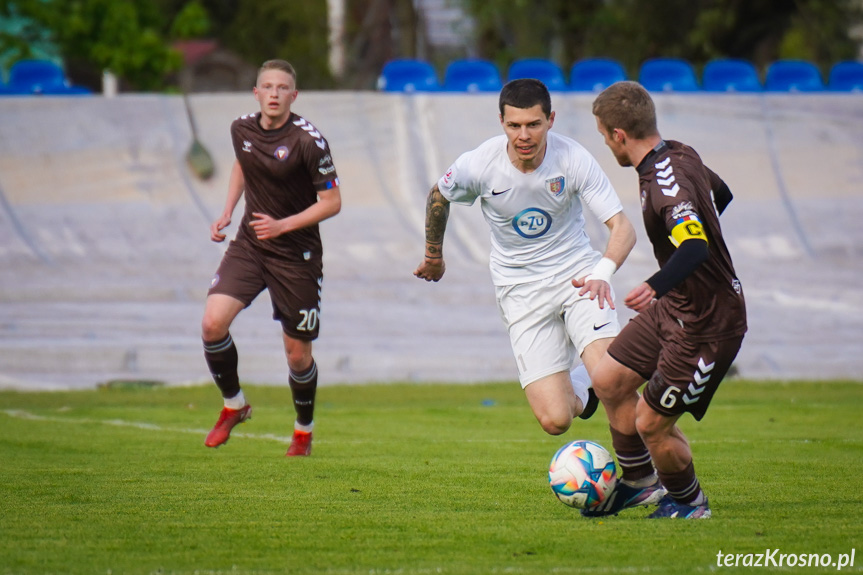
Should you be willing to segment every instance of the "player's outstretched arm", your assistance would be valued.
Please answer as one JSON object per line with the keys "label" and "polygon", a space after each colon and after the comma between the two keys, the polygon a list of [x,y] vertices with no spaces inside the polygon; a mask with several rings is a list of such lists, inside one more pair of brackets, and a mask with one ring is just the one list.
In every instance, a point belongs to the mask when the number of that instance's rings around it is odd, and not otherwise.
{"label": "player's outstretched arm", "polygon": [[223,229],[230,225],[233,212],[244,191],[245,180],[239,161],[235,160],[229,179],[228,192],[223,213],[210,225],[211,240],[215,242],[222,242],[226,238],[226,234],[222,233]]}
{"label": "player's outstretched arm", "polygon": [[445,265],[442,250],[442,246],[451,204],[441,193],[436,183],[428,194],[426,207],[425,246],[425,257],[413,274],[418,278],[436,282],[441,279],[445,271]]}
{"label": "player's outstretched arm", "polygon": [[610,281],[613,274],[625,261],[635,244],[636,240],[636,233],[630,221],[623,212],[619,212],[604,222],[610,231],[610,235],[604,256],[588,276],[572,280],[573,287],[580,288],[579,295],[590,294],[590,300],[597,299],[601,310],[607,302],[611,309],[615,309],[611,291]]}

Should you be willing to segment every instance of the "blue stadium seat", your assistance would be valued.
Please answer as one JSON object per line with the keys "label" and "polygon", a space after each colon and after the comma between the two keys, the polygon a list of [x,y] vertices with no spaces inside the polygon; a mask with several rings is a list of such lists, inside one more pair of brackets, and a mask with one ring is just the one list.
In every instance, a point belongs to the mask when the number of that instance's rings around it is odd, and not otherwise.
{"label": "blue stadium seat", "polygon": [[15,63],[10,70],[8,85],[0,87],[0,96],[43,95],[86,95],[93,93],[85,87],[72,85],[65,76],[62,68],[53,62],[45,60],[22,60]]}
{"label": "blue stadium seat", "polygon": [[[4,85],[0,87],[0,97],[7,96],[30,96],[34,95],[34,91],[20,87],[13,87],[8,85]],[[36,96],[42,92],[35,92]]]}
{"label": "blue stadium seat", "polygon": [[440,87],[435,70],[429,63],[421,60],[407,59],[396,59],[386,63],[378,80],[378,90],[393,92],[431,92],[438,91]]}
{"label": "blue stadium seat", "polygon": [[769,91],[801,92],[822,91],[824,87],[820,72],[814,64],[808,61],[802,60],[787,59],[775,61],[768,66],[765,81],[765,89]]}
{"label": "blue stadium seat", "polygon": [[758,73],[753,64],[748,61],[740,59],[717,59],[709,62],[704,66],[702,87],[705,91],[724,92],[753,92],[762,91],[763,88],[759,78]]}
{"label": "blue stadium seat", "polygon": [[626,80],[626,74],[621,64],[616,60],[604,58],[587,58],[574,63],[571,69],[570,80],[570,89],[577,91],[583,91],[600,92],[615,82]]}
{"label": "blue stadium seat", "polygon": [[568,87],[561,69],[557,64],[549,60],[538,58],[528,58],[514,61],[510,66],[508,72],[508,80],[527,78],[534,78],[543,82],[550,91],[566,91]]}
{"label": "blue stadium seat", "polygon": [[43,60],[20,60],[12,65],[9,75],[8,89],[20,93],[39,93],[45,89],[55,86],[62,86],[66,84],[65,75],[61,67],[51,61]]}
{"label": "blue stadium seat", "polygon": [[830,72],[828,82],[828,89],[836,91],[851,91],[856,92],[863,91],[863,63],[856,61],[842,61],[833,65]]}
{"label": "blue stadium seat", "polygon": [[498,92],[502,87],[502,82],[500,74],[496,66],[490,61],[479,59],[462,59],[452,61],[446,68],[443,89],[448,91],[469,92]]}
{"label": "blue stadium seat", "polygon": [[687,92],[698,91],[699,87],[694,70],[689,62],[678,58],[653,58],[647,60],[641,65],[639,81],[648,91],[666,91]]}

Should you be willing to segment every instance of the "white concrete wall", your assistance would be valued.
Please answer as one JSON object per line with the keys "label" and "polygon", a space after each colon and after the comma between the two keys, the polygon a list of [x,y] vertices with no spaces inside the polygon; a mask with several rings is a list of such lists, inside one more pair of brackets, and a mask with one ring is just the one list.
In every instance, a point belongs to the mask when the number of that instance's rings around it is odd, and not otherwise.
{"label": "white concrete wall", "polygon": [[[114,98],[0,98],[0,386],[89,386],[112,378],[153,378],[176,383],[209,379],[200,346],[199,325],[206,289],[224,248],[208,241],[208,223],[222,208],[233,155],[227,130],[234,117],[257,109],[251,94],[192,96],[200,138],[216,159],[218,172],[211,182],[199,182],[183,164],[191,135],[180,97],[124,95]],[[293,109],[314,123],[329,140],[342,184],[344,212],[324,224],[325,264],[322,332],[314,347],[323,383],[378,381],[451,381],[514,380],[516,376],[507,338],[496,310],[487,268],[488,233],[478,208],[453,207],[445,248],[449,272],[439,284],[427,284],[411,276],[423,252],[424,198],[431,185],[458,155],[499,132],[496,95],[405,95],[362,92],[302,92]],[[662,135],[694,145],[708,164],[725,177],[736,197],[721,221],[749,302],[750,330],[737,362],[740,373],[751,378],[863,378],[863,288],[863,194],[863,98],[859,95],[656,95]],[[619,297],[657,268],[642,232],[635,171],[618,167],[595,130],[590,95],[554,94],[555,130],[577,138],[605,167],[639,233],[639,244],[614,281]],[[240,352],[241,377],[252,382],[284,383],[288,380],[278,331],[265,295],[241,315],[232,330]],[[604,244],[603,226],[591,220],[588,231]]]}

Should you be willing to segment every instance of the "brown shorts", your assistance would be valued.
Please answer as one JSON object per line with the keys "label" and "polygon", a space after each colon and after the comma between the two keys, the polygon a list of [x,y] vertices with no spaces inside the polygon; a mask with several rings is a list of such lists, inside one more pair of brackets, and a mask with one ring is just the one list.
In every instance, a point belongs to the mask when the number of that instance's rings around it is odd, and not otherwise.
{"label": "brown shorts", "polygon": [[292,338],[310,341],[318,338],[320,322],[320,302],[322,282],[322,264],[315,261],[299,263],[289,262],[262,254],[253,248],[232,241],[229,246],[212,280],[208,295],[221,294],[230,296],[240,301],[247,307],[264,289],[268,289],[273,307],[273,319],[281,322],[283,331]]}
{"label": "brown shorts", "polygon": [[609,347],[608,352],[615,360],[642,376],[648,382],[643,391],[643,396],[647,404],[658,413],[670,417],[690,412],[697,421],[702,419],[718,386],[728,371],[740,348],[744,336],[716,341],[696,341],[674,320],[661,321],[655,312],[655,305],[634,317],[622,330]]}

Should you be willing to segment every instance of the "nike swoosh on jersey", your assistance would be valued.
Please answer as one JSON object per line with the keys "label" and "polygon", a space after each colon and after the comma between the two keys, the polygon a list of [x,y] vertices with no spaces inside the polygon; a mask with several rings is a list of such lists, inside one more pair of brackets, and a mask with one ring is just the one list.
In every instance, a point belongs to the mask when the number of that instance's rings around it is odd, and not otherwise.
{"label": "nike swoosh on jersey", "polygon": [[505,193],[511,190],[513,188],[508,188],[508,189],[501,191],[496,191],[493,189],[491,193],[494,196],[500,195]]}
{"label": "nike swoosh on jersey", "polygon": [[598,326],[595,324],[593,328],[596,332],[597,331],[605,327],[611,323],[610,321],[608,322],[607,322]]}

